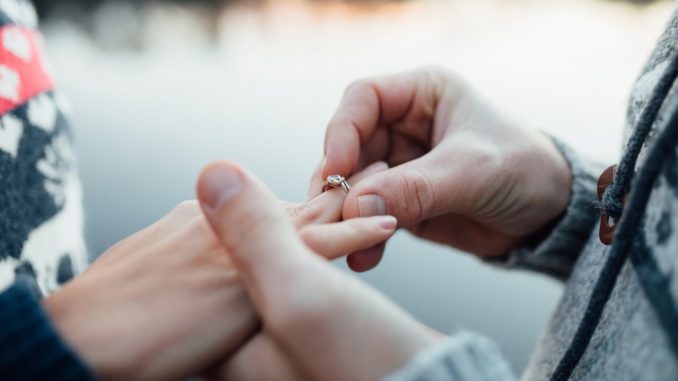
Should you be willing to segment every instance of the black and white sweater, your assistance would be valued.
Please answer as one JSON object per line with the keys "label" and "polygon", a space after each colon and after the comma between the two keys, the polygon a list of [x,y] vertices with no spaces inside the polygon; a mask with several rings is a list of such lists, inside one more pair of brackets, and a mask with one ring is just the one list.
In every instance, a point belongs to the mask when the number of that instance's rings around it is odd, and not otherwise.
{"label": "black and white sweater", "polygon": [[37,28],[36,15],[30,2],[19,0],[1,0],[0,5],[0,291],[12,284],[17,276],[33,278],[44,295],[50,293],[85,267],[87,257],[83,237],[82,193],[76,169],[69,127],[64,111],[67,107],[55,89],[42,53],[41,36]]}
{"label": "black and white sweater", "polygon": [[0,0],[0,380],[94,380],[94,375],[67,346],[53,327],[40,302],[42,296],[49,294],[84,268],[87,260],[83,234],[82,192],[76,169],[71,135],[65,114],[66,105],[55,89],[42,54],[41,36],[37,28],[37,18],[31,2],[23,0]]}

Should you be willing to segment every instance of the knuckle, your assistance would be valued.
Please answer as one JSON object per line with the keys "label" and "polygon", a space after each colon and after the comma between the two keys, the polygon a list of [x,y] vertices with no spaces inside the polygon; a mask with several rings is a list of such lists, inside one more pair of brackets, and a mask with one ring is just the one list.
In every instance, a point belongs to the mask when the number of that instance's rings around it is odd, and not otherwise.
{"label": "knuckle", "polygon": [[181,240],[180,245],[190,245],[196,249],[217,249],[221,247],[219,240],[203,213],[197,200],[187,200],[179,203],[170,213],[172,223],[168,228],[177,232],[176,238]]}
{"label": "knuckle", "polygon": [[186,201],[182,201],[173,208],[157,223],[157,227],[162,230],[178,230],[182,228],[186,222],[191,220],[202,214],[198,202],[194,200],[188,200]]}
{"label": "knuckle", "polygon": [[372,91],[373,87],[375,83],[373,79],[367,78],[361,78],[350,83],[346,90],[345,94],[347,94],[356,91],[354,92]]}
{"label": "knuckle", "polygon": [[213,231],[212,231],[211,227],[205,218],[201,215],[194,217],[189,223],[187,227],[186,232],[189,236],[207,240],[208,239],[215,240]]}
{"label": "knuckle", "polygon": [[421,68],[420,72],[424,77],[424,78],[428,79],[432,81],[438,81],[451,79],[456,78],[456,74],[447,68],[441,66],[433,65],[429,65]]}
{"label": "knuckle", "polygon": [[428,71],[428,75],[433,79],[441,82],[446,81],[457,83],[462,83],[463,81],[462,77],[457,73],[453,71],[446,68],[440,67],[430,67]]}
{"label": "knuckle", "polygon": [[177,233],[172,235],[173,238],[170,241],[170,245],[175,248],[180,248],[188,252],[199,255],[206,252],[211,252],[216,250],[220,250],[221,246],[220,242],[218,238],[207,221],[201,214],[188,219],[183,220],[177,227]]}
{"label": "knuckle", "polygon": [[293,221],[296,226],[302,225],[316,220],[318,217],[320,212],[319,210],[312,201],[308,202],[294,205],[289,205],[285,206],[286,213]]}
{"label": "knuckle", "polygon": [[422,76],[424,80],[433,85],[433,87],[437,92],[440,97],[445,90],[445,89],[450,92],[457,101],[465,94],[469,93],[471,89],[465,79],[458,73],[446,68],[433,66],[431,67],[427,67],[422,70]]}
{"label": "knuckle", "polygon": [[201,213],[199,205],[196,200],[185,200],[176,205],[172,210],[171,214],[177,217],[189,218],[197,215]]}
{"label": "knuckle", "polygon": [[419,170],[416,169],[405,174],[400,174],[400,180],[406,196],[410,198],[409,202],[405,203],[407,210],[407,214],[416,222],[422,221],[432,213],[435,198],[433,185],[427,176]]}

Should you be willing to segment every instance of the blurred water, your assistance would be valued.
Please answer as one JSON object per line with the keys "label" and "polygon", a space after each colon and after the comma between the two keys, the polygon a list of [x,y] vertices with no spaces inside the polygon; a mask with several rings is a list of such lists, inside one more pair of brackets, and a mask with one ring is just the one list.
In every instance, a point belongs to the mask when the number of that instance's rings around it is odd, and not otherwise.
{"label": "blurred water", "polygon": [[[141,25],[131,21],[144,50],[101,50],[80,32],[64,24],[47,28],[47,45],[59,83],[74,105],[77,142],[86,197],[88,243],[95,256],[114,243],[157,219],[181,200],[192,198],[195,177],[205,163],[226,157],[242,163],[256,173],[284,200],[303,200],[309,176],[321,153],[323,129],[348,82],[363,76],[399,71],[433,63],[462,73],[489,99],[521,123],[541,127],[601,161],[614,162],[619,148],[627,94],[635,77],[670,13],[670,2],[642,9],[589,1],[496,3],[492,1],[426,2],[358,10],[337,4],[311,7],[292,1],[271,4],[261,9],[231,8],[218,17],[216,46],[206,40],[201,20],[174,8],[147,13]],[[426,323],[446,333],[466,327],[496,338],[517,372],[523,367],[561,292],[558,283],[537,275],[498,270],[451,250],[418,241],[400,232],[387,249],[388,254],[380,268],[362,276]],[[125,29],[125,16],[110,17],[121,31]]]}

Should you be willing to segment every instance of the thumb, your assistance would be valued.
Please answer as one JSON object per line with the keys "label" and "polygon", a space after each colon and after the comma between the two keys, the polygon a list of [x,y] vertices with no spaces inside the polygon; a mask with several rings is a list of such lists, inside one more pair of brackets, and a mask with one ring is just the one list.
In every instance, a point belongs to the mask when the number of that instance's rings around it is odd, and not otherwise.
{"label": "thumb", "polygon": [[409,226],[440,214],[449,213],[454,206],[454,196],[449,195],[457,184],[450,179],[450,166],[440,165],[433,154],[430,153],[417,159],[375,174],[364,179],[351,190],[344,203],[342,213],[344,219],[377,215],[391,215],[397,218],[401,226]]}
{"label": "thumb", "polygon": [[209,164],[200,174],[197,184],[197,192],[201,207],[209,223],[230,256],[256,306],[260,308],[264,307],[285,279],[289,279],[300,266],[300,262],[312,255],[298,237],[292,223],[284,213],[275,196],[260,182],[234,163],[222,161]]}

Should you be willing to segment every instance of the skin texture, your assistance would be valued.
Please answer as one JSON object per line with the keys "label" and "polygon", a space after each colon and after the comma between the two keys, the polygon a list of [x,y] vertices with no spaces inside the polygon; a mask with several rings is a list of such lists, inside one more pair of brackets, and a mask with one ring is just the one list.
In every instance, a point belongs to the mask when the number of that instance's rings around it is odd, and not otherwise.
{"label": "skin texture", "polygon": [[[236,351],[257,333],[260,323],[227,252],[206,221],[196,201],[188,201],[181,204],[158,222],[113,246],[96,261],[88,270],[43,302],[44,306],[60,334],[101,379],[108,380],[180,380],[203,371]],[[302,205],[276,201],[272,207],[280,212],[292,227],[294,237],[298,236],[318,253],[329,259],[382,242],[393,234],[396,224],[394,217],[358,219],[338,223],[345,192],[333,189]],[[386,165],[381,162],[364,172],[383,170]],[[334,237],[338,242],[327,244],[326,237]],[[361,179],[359,174],[350,180],[356,183]]]}
{"label": "skin texture", "polygon": [[[215,375],[237,379],[272,379],[373,380],[380,379],[404,365],[413,356],[436,342],[437,336],[372,288],[332,266],[307,247],[296,232],[294,225],[278,207],[274,196],[257,180],[233,163],[219,162],[206,167],[198,181],[198,197],[206,217],[237,269],[247,293],[262,321],[262,332],[217,370]],[[271,360],[262,367],[262,358]]]}
{"label": "skin texture", "polygon": [[[568,201],[571,178],[569,166],[549,138],[536,131],[520,128],[496,113],[457,76],[438,69],[423,69],[406,73],[357,81],[348,88],[326,131],[325,156],[311,179],[310,196],[315,196],[322,181],[329,174],[351,174],[376,161],[386,161],[391,168],[372,175],[353,188],[343,204],[343,219],[378,214],[394,215],[402,226],[418,237],[451,246],[486,258],[503,256],[512,248],[546,227],[563,213]],[[382,257],[384,244],[349,256],[349,264],[355,271],[364,271],[376,266]]]}

